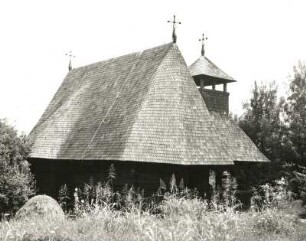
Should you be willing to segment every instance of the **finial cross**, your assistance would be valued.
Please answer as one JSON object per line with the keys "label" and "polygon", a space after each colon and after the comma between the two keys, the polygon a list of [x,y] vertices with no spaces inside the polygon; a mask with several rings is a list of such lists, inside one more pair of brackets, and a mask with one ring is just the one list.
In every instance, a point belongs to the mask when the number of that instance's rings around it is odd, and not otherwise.
{"label": "finial cross", "polygon": [[207,36],[206,38],[203,32],[202,37],[203,38],[199,39],[200,43],[201,41],[202,43],[201,55],[204,56],[205,54],[205,50],[204,46],[205,44],[205,40],[208,40]]}
{"label": "finial cross", "polygon": [[68,65],[69,72],[72,68],[72,63],[71,62],[72,58],[73,58],[77,57],[73,55],[71,50],[70,52],[69,50],[69,53],[64,54],[69,57],[69,67]]}
{"label": "finial cross", "polygon": [[183,24],[179,21],[176,21],[176,17],[174,14],[173,19],[173,21],[169,20],[166,22],[171,23],[173,24],[173,28],[172,37],[173,43],[176,43],[177,39],[176,32],[176,24]]}

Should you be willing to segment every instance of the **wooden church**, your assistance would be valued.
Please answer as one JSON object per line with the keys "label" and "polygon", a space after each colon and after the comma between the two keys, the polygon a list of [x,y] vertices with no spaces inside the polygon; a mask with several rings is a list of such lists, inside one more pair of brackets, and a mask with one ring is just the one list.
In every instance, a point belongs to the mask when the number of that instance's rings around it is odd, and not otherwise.
{"label": "wooden church", "polygon": [[[114,164],[117,176],[114,184],[117,189],[127,184],[143,188],[147,192],[157,191],[161,179],[167,182],[174,173],[177,180],[183,179],[186,186],[203,191],[208,189],[209,170],[213,169],[219,173],[223,170],[233,170],[240,163],[256,163],[269,161],[241,129],[228,118],[229,106],[229,94],[227,90],[227,84],[235,81],[221,70],[205,56],[203,42],[201,57],[188,67],[176,43],[175,27],[173,30],[173,42],[138,52],[73,69],[69,72],[44,113],[30,134],[32,149],[29,159],[36,179],[39,192],[56,196],[61,185],[66,184],[71,188],[81,186],[91,178],[95,181],[102,181],[106,179],[110,165]],[[215,85],[223,85],[223,91],[216,90]]]}

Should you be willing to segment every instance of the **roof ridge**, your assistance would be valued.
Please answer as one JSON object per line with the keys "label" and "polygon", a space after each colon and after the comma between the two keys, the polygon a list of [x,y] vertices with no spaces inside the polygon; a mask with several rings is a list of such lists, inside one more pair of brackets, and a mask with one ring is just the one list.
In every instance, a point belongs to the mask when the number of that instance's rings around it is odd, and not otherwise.
{"label": "roof ridge", "polygon": [[[172,42],[168,44],[165,45],[169,45],[168,49],[167,50],[159,64],[152,76],[151,79],[154,80],[149,83],[148,93],[153,84],[154,83],[156,78],[155,78],[157,73],[160,68],[160,67],[164,61],[166,57],[169,53],[170,49],[173,48],[174,44]],[[128,133],[127,141],[130,137],[136,121],[138,120],[139,116],[140,113],[144,104],[148,98],[148,95],[146,95],[144,99],[142,101],[139,107],[136,112],[136,116],[132,125]],[[125,144],[123,153],[121,153],[121,156],[123,156],[127,146],[128,140]]]}
{"label": "roof ridge", "polygon": [[208,62],[216,67],[224,74],[231,78],[233,77],[230,76],[221,69],[213,62],[207,57],[205,56],[203,56]]}
{"label": "roof ridge", "polygon": [[[209,123],[213,122],[205,103],[200,94],[196,88],[195,84],[192,79],[192,77],[188,70],[188,67],[181,53],[176,45],[173,45],[171,49],[170,47],[160,63],[154,74],[154,78],[152,75],[152,81],[150,82],[150,86],[148,92],[153,91],[152,89],[156,83],[163,82],[163,80],[159,79],[159,74],[164,75],[160,71],[162,67],[170,66],[168,62],[172,55],[175,55],[175,60],[180,62],[178,64],[180,72],[185,70],[187,76],[184,77],[190,78],[190,83],[194,84],[194,89],[192,92],[197,95],[199,100],[201,100],[200,108],[204,108],[203,111],[208,111],[206,116]],[[125,144],[123,153],[121,153],[121,157],[128,156],[129,158],[133,158],[128,154],[133,153],[133,147],[135,143],[133,139],[133,135],[137,135],[138,129],[136,128],[141,128],[143,124],[141,124],[141,113],[145,115],[146,109],[145,105],[152,105],[147,100],[154,97],[150,95],[146,95],[146,97],[142,100],[141,107],[137,109],[137,116],[134,121],[130,130],[129,131],[129,135]],[[190,140],[187,136],[185,139],[183,134],[180,144],[179,143],[180,147],[175,148],[175,153],[180,156],[181,159],[188,160],[192,159],[195,153],[188,150],[188,144],[190,144]],[[185,123],[188,119],[190,115],[185,115],[187,109],[180,109],[180,113],[177,113],[177,117],[172,120],[177,122],[174,126],[182,124],[184,129],[177,132],[183,131],[184,133],[187,132],[190,127]],[[152,136],[146,134],[140,138],[139,141],[143,138],[144,142],[148,142],[148,138],[150,139]],[[227,160],[224,157],[221,162],[230,165],[235,164],[231,161]],[[171,66],[176,69],[176,65],[172,63]],[[160,160],[155,160],[155,162],[165,162]],[[165,128],[160,131],[168,131]],[[204,160],[207,162],[211,162],[211,160]],[[182,69],[182,64],[184,64],[184,68]],[[157,129],[160,127],[154,125]],[[139,157],[135,156],[134,158],[137,159]],[[179,54],[181,56],[177,59]],[[177,134],[173,137],[176,138]],[[169,134],[170,132],[174,130],[170,130]],[[151,142],[149,139],[149,144]],[[201,144],[199,142],[197,145]],[[163,147],[160,148],[163,149]]]}
{"label": "roof ridge", "polygon": [[93,68],[97,65],[101,64],[105,62],[105,63],[109,61],[115,60],[121,58],[127,57],[127,56],[139,54],[144,52],[145,51],[149,51],[158,48],[168,45],[170,45],[169,46],[173,44],[171,41],[170,43],[168,43],[156,46],[148,49],[144,49],[139,51],[137,51],[130,53],[125,54],[113,57],[104,59],[104,60],[96,62],[81,66],[74,68],[70,71],[69,72],[68,74],[74,71],[83,69],[84,68]]}
{"label": "roof ridge", "polygon": [[[170,43],[132,54],[116,58],[69,72],[43,115],[42,120],[35,128],[36,136],[32,131],[31,136],[34,141],[30,155],[31,158],[67,160],[97,160],[130,161],[152,163],[162,163],[186,165],[234,165],[233,160],[242,161],[266,161],[246,136],[236,130],[229,121],[209,112],[195,82],[183,56],[176,44]],[[211,66],[207,59],[200,59],[204,63]]]}

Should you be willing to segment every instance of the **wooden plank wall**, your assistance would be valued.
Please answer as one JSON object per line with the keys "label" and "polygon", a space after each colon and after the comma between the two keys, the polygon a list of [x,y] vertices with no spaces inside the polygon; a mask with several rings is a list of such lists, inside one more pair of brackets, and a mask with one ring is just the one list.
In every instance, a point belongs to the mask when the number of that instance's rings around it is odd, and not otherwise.
{"label": "wooden plank wall", "polygon": [[164,164],[152,163],[121,162],[111,161],[85,161],[51,160],[34,159],[36,160],[30,160],[32,170],[35,176],[39,193],[44,193],[52,196],[56,198],[58,194],[58,190],[62,185],[67,184],[70,190],[74,190],[75,187],[79,187],[83,188],[85,182],[87,184],[91,177],[95,183],[106,181],[108,174],[109,167],[113,163],[116,170],[116,178],[114,182],[114,189],[121,190],[125,184],[132,185],[136,188],[138,187],[145,190],[145,194],[149,195],[157,190],[160,184],[160,180],[161,178],[168,187],[172,174],[176,177],[177,184],[178,186],[182,177],[185,185],[191,188],[196,188],[201,192],[208,190],[208,184],[209,166],[188,166]]}

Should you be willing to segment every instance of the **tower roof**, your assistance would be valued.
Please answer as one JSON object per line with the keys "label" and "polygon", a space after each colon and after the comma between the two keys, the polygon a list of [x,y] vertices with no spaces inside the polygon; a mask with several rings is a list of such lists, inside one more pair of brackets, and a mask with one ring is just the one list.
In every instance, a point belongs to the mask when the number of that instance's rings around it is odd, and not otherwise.
{"label": "tower roof", "polygon": [[[39,121],[30,134],[30,139],[33,143],[30,158],[81,160],[109,160],[164,163],[186,165],[233,165],[235,161],[268,161],[252,142],[238,141],[235,146],[232,141],[235,132],[227,130],[223,120],[209,112],[204,101],[196,87],[184,60],[176,44],[171,43],[140,52],[127,55],[71,70],[67,75],[59,89]],[[253,144],[253,148],[248,147]]]}
{"label": "tower roof", "polygon": [[199,79],[205,78],[205,82],[204,85],[220,84],[225,83],[236,82],[233,78],[228,75],[218,67],[211,61],[206,57],[204,56],[199,57],[194,63],[190,65],[189,70],[191,74],[194,78],[197,84],[199,84],[197,82],[201,80]]}

